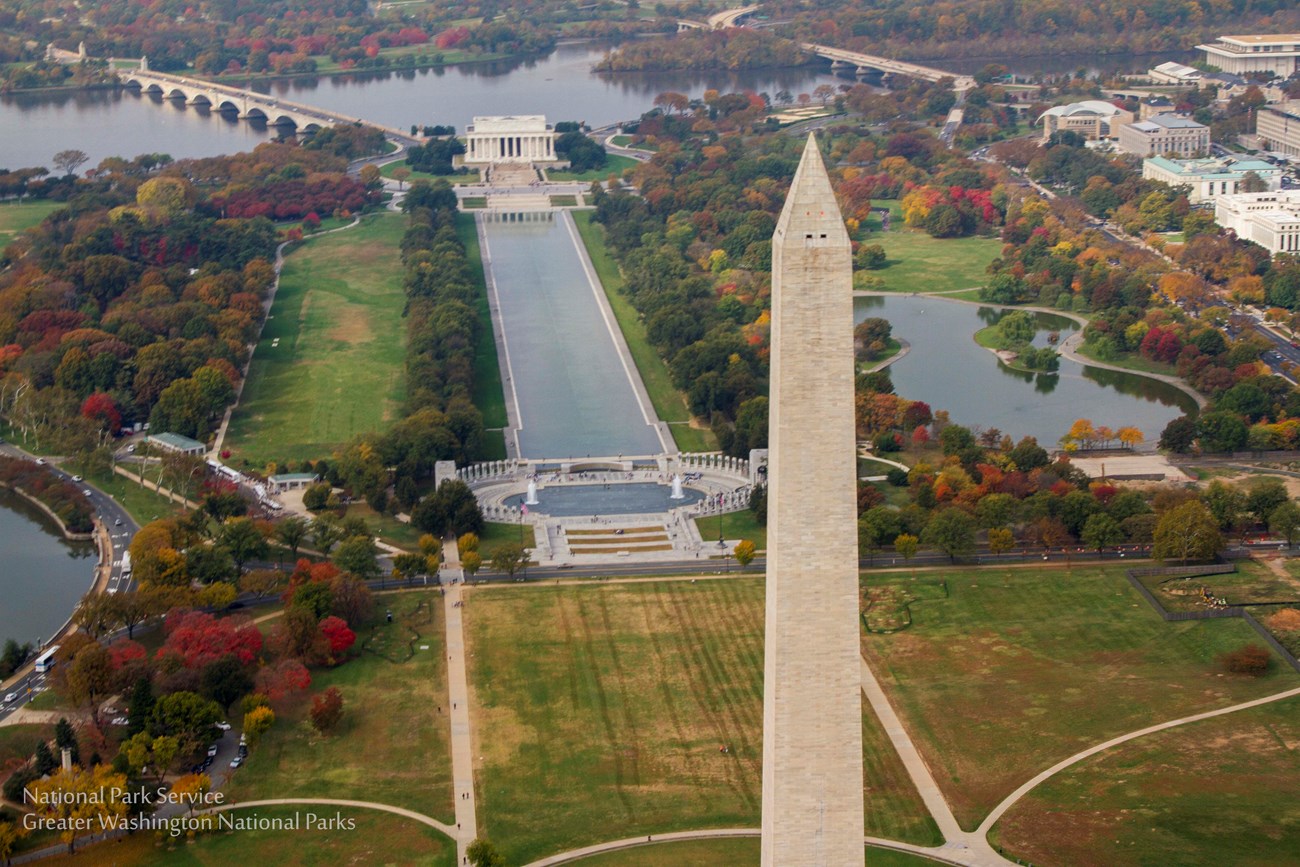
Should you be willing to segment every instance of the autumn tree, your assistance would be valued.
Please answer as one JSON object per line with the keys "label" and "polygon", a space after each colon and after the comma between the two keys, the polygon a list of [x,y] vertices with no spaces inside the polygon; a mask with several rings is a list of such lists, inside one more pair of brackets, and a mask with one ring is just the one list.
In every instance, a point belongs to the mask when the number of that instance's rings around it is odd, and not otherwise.
{"label": "autumn tree", "polygon": [[1216,520],[1213,515],[1203,503],[1193,500],[1166,511],[1158,520],[1154,533],[1152,555],[1155,559],[1187,562],[1191,560],[1211,560],[1222,550],[1224,542]]}
{"label": "autumn tree", "polygon": [[748,539],[742,539],[736,545],[733,551],[733,554],[737,562],[742,569],[746,568],[754,561],[756,554],[756,548],[754,542]]}
{"label": "autumn tree", "polygon": [[1283,537],[1286,541],[1288,547],[1292,546],[1300,535],[1300,508],[1294,501],[1289,500],[1279,505],[1269,515],[1269,528],[1272,533]]}
{"label": "autumn tree", "polygon": [[344,708],[344,703],[341,691],[336,687],[331,686],[322,693],[314,696],[310,716],[313,727],[319,732],[326,733],[333,731],[341,719]]}
{"label": "autumn tree", "polygon": [[127,779],[125,775],[114,771],[110,766],[102,764],[86,770],[75,768],[70,771],[58,770],[50,777],[30,783],[34,811],[58,827],[67,829],[60,832],[59,837],[67,846],[69,855],[74,852],[78,826],[89,823],[92,828],[112,827],[128,815],[130,806],[126,803]]}
{"label": "autumn tree", "polygon": [[950,561],[955,563],[958,557],[968,556],[975,550],[975,518],[958,508],[946,508],[934,515],[922,532],[922,539],[927,543],[940,549],[950,557]]}
{"label": "autumn tree", "polygon": [[57,168],[63,171],[65,175],[73,175],[79,167],[89,160],[89,156],[83,151],[75,149],[68,149],[57,152],[52,159],[52,164]]}
{"label": "autumn tree", "polygon": [[1014,544],[1014,535],[1010,529],[1002,527],[998,527],[988,530],[987,537],[987,542],[990,553],[995,556],[1011,549]]}
{"label": "autumn tree", "polygon": [[245,714],[243,722],[243,732],[250,746],[255,746],[263,735],[272,727],[276,719],[275,712],[269,707],[264,705],[255,707]]}
{"label": "autumn tree", "polygon": [[329,616],[320,621],[318,628],[327,641],[330,661],[337,664],[355,643],[356,636],[343,619],[333,616]]}

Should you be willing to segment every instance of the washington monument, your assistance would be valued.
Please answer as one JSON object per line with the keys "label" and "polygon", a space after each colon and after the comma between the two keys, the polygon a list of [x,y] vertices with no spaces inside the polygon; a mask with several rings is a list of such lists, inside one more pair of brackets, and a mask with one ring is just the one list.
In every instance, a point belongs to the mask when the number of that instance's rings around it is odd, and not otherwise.
{"label": "washington monument", "polygon": [[850,242],[814,136],[810,134],[772,240],[772,302],[767,581],[766,587],[762,863],[771,867],[843,867],[864,862],[864,821],[855,477],[854,387]]}

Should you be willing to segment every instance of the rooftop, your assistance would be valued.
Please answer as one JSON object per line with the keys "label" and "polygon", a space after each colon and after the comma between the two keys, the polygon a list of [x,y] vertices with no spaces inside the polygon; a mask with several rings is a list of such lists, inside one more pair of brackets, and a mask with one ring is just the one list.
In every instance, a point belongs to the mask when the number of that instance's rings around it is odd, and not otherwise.
{"label": "rooftop", "polygon": [[204,443],[185,436],[169,432],[154,434],[148,434],[148,440],[158,443],[164,447],[182,451],[188,451],[197,449],[206,451],[208,447]]}
{"label": "rooftop", "polygon": [[1147,157],[1146,162],[1173,173],[1190,177],[1195,176],[1203,178],[1220,177],[1226,179],[1240,176],[1248,172],[1277,174],[1281,171],[1275,166],[1260,160],[1234,160],[1230,158],[1211,158],[1180,160],[1172,160],[1162,156]]}
{"label": "rooftop", "polygon": [[1290,34],[1265,34],[1243,35],[1227,35],[1219,37],[1219,41],[1232,42],[1249,45],[1280,44],[1300,44],[1300,33],[1292,33]]}
{"label": "rooftop", "polygon": [[1204,125],[1200,124],[1189,118],[1173,114],[1163,114],[1153,116],[1146,120],[1128,125],[1142,132],[1157,132],[1161,130],[1171,130],[1175,129],[1188,130],[1195,130],[1208,129]]}
{"label": "rooftop", "polygon": [[1047,109],[1039,118],[1050,115],[1067,117],[1083,115],[1092,115],[1106,117],[1112,117],[1124,111],[1112,103],[1100,100],[1086,100],[1080,102],[1057,106]]}

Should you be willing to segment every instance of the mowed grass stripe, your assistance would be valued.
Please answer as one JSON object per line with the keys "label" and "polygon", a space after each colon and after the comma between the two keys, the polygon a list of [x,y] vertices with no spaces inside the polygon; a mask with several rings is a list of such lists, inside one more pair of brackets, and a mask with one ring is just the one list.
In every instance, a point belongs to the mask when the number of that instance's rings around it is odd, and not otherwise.
{"label": "mowed grass stripe", "polygon": [[381,429],[398,416],[405,396],[404,364],[406,343],[400,241],[407,222],[402,215],[386,212],[365,217],[359,227],[312,239],[286,257],[275,301],[252,363],[241,400],[233,416],[226,442],[231,451],[257,465],[273,460],[323,457],[359,433]]}
{"label": "mowed grass stripe", "polygon": [[[474,384],[473,403],[482,411],[485,428],[502,428],[508,424],[500,367],[494,338],[480,247],[474,215],[459,213],[456,218],[457,237],[465,247],[471,275],[476,292],[475,307],[478,323],[477,345],[474,361]],[[501,455],[488,455],[487,459],[504,459],[504,440],[500,439]]]}

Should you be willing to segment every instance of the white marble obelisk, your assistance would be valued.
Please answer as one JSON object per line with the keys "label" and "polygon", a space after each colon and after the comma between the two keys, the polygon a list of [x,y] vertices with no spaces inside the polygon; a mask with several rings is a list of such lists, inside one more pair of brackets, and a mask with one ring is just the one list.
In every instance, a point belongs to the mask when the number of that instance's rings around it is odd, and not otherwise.
{"label": "white marble obelisk", "polygon": [[810,135],[773,237],[765,654],[762,861],[764,867],[844,867],[864,864],[864,818],[856,518],[852,279],[850,242],[814,136]]}

